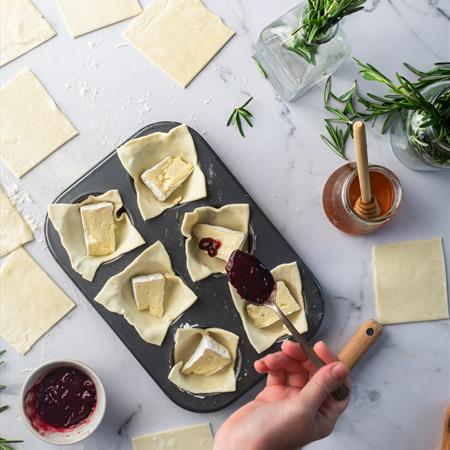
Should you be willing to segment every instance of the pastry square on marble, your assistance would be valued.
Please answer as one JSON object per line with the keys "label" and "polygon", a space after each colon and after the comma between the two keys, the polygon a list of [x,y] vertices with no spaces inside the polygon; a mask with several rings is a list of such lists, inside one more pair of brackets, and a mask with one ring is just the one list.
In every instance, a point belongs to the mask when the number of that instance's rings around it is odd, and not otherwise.
{"label": "pastry square on marble", "polygon": [[[288,334],[288,330],[280,320],[267,327],[262,328],[258,328],[248,315],[246,307],[247,302],[241,298],[233,286],[229,285],[231,295],[235,306],[240,316],[247,335],[250,342],[257,352],[260,353],[266,350],[280,338]],[[308,331],[308,325],[305,310],[300,273],[296,262],[280,265],[271,270],[271,272],[276,282],[282,281],[286,286],[293,297],[300,306],[301,309],[289,315],[289,318],[299,332],[304,333]]]}
{"label": "pastry square on marble", "polygon": [[164,449],[177,450],[212,450],[214,442],[213,435],[209,423],[186,427],[173,429],[142,436],[136,437],[132,439],[133,446],[133,450],[160,450]]}
{"label": "pastry square on marble", "polygon": [[27,222],[25,221],[6,195],[0,187],[0,257],[4,256],[26,243],[33,240],[33,234]]}
{"label": "pastry square on marble", "polygon": [[[138,206],[144,221],[156,217],[166,210],[180,203],[186,203],[206,197],[207,193],[205,177],[199,165],[195,145],[186,125],[181,125],[172,129],[168,133],[158,132],[131,140],[120,147],[117,151],[118,156],[123,166],[133,179],[136,191]],[[185,161],[190,163],[195,168],[187,180],[164,201],[159,201],[141,179],[141,175],[149,169],[168,157],[180,157]]]}
{"label": "pastry square on marble", "polygon": [[58,4],[70,33],[75,38],[135,16],[141,13],[142,9],[138,0],[58,0]]}
{"label": "pastry square on marble", "polygon": [[7,256],[0,269],[0,335],[7,342],[19,353],[24,354],[47,332],[72,309],[75,305],[23,248],[19,248]]}
{"label": "pastry square on marble", "polygon": [[183,87],[187,86],[230,39],[234,35],[234,31],[224,25],[220,18],[208,10],[200,0],[152,0],[141,15],[137,18],[124,33],[124,37],[149,59]]}
{"label": "pastry square on marble", "polygon": [[[110,261],[146,243],[145,241],[132,224],[126,212],[120,211],[123,206],[120,194],[117,190],[111,190],[101,195],[95,196],[90,196],[79,203],[69,204],[52,204],[48,206],[48,216],[59,235],[63,246],[67,252],[69,256],[72,268],[88,281],[92,281],[100,265],[105,262]],[[104,202],[111,202],[114,206],[115,236],[116,242],[115,251],[109,255],[99,256],[89,256],[87,252],[80,209],[81,206],[94,204]]]}
{"label": "pastry square on marble", "polygon": [[34,48],[45,42],[57,34],[43,17],[30,0],[0,0],[0,67],[15,59]]}
{"label": "pastry square on marble", "polygon": [[63,113],[57,106],[44,87],[30,70],[25,69],[0,89],[1,100],[0,105],[0,152],[1,158],[14,175],[19,178],[28,172],[44,159],[72,138],[77,135],[77,131]]}
{"label": "pastry square on marble", "polygon": [[444,252],[441,238],[426,240],[421,240],[373,246],[373,262],[377,317],[380,322],[386,324],[447,319],[449,318]]}
{"label": "pastry square on marble", "polygon": [[[176,332],[175,336],[174,359],[174,364],[168,376],[169,380],[184,390],[196,394],[234,392],[236,389],[236,377],[234,368],[236,360],[239,337],[233,333],[219,328],[179,328]],[[181,373],[183,365],[188,361],[200,342],[204,334],[208,335],[217,342],[229,351],[232,359],[230,363],[221,370],[209,376],[194,374],[185,375]]]}
{"label": "pastry square on marble", "polygon": [[[188,271],[193,281],[198,281],[205,278],[214,273],[226,273],[225,267],[227,262],[219,258],[209,256],[208,253],[200,249],[198,240],[193,235],[192,230],[196,224],[205,224],[223,227],[232,230],[248,234],[250,211],[249,204],[229,204],[220,208],[206,207],[200,207],[191,212],[185,214],[181,226],[181,232],[186,238],[185,244],[186,260]],[[243,249],[247,249],[245,243]]]}
{"label": "pastry square on marble", "polygon": [[[110,311],[124,316],[128,323],[134,327],[144,341],[157,345],[161,345],[171,323],[194,303],[197,297],[173,271],[169,256],[162,242],[158,241],[145,250],[130,264],[121,272],[108,280],[94,299]],[[165,275],[164,292],[164,312],[161,318],[154,316],[147,310],[139,311],[133,296],[131,279],[136,276],[152,274],[159,273]]]}

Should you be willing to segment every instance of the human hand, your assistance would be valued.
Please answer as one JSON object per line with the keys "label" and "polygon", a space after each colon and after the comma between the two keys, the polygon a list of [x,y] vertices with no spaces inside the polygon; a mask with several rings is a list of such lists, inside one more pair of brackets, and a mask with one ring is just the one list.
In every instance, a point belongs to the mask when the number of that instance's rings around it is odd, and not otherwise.
{"label": "human hand", "polygon": [[257,372],[268,374],[266,385],[254,400],[245,405],[228,418],[217,432],[214,443],[214,450],[294,450],[311,442],[328,436],[333,429],[338,418],[347,407],[351,397],[339,402],[333,399],[330,395],[342,382],[349,383],[347,377],[349,372],[346,366],[340,362],[335,354],[322,341],[313,346],[317,354],[327,364],[318,371],[298,344],[291,341],[284,341],[280,351],[266,356],[255,362],[254,366]]}

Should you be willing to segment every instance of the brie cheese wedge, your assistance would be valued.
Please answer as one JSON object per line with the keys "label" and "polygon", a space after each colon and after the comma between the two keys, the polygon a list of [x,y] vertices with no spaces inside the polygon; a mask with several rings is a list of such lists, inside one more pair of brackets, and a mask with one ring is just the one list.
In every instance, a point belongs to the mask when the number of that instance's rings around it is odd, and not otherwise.
{"label": "brie cheese wedge", "polygon": [[214,374],[221,370],[231,362],[232,360],[229,350],[220,344],[208,335],[204,334],[198,346],[192,355],[182,368],[181,373],[185,375],[194,374],[209,376]]}
{"label": "brie cheese wedge", "polygon": [[80,206],[80,212],[81,216],[87,255],[92,256],[101,256],[108,255],[114,252],[116,248],[115,237],[114,204],[108,202],[101,202]]}
{"label": "brie cheese wedge", "polygon": [[[257,328],[265,328],[280,320],[279,318],[273,310],[266,306],[259,306],[251,304],[246,304],[246,312]],[[276,302],[284,314],[288,315],[300,310],[300,306],[296,301],[283,281],[278,281],[277,283]]]}
{"label": "brie cheese wedge", "polygon": [[208,224],[198,223],[192,228],[192,232],[198,241],[205,238],[211,238],[221,243],[219,247],[218,246],[216,257],[217,257],[227,262],[232,252],[236,250],[241,250],[244,246],[247,237],[246,233],[219,226],[210,225]]}
{"label": "brie cheese wedge", "polygon": [[158,201],[163,202],[177,189],[183,184],[186,179],[190,176],[194,169],[192,164],[184,161],[181,157],[169,157],[171,156],[165,158],[157,164],[144,172],[141,176],[141,179],[144,183],[152,192]]}
{"label": "brie cheese wedge", "polygon": [[153,316],[160,318],[163,316],[164,310],[163,304],[164,300],[164,294],[165,278],[163,274],[159,273],[154,274],[138,276],[131,278],[133,294],[138,310],[140,311],[148,309]]}

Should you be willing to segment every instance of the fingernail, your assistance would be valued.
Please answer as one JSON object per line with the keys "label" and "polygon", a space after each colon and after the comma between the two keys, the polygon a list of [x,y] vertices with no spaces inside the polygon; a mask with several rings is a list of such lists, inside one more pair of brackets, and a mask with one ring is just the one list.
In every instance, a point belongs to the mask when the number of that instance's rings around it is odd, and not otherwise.
{"label": "fingernail", "polygon": [[333,377],[336,381],[342,381],[347,377],[349,372],[347,367],[343,364],[339,362],[332,367],[331,373]]}

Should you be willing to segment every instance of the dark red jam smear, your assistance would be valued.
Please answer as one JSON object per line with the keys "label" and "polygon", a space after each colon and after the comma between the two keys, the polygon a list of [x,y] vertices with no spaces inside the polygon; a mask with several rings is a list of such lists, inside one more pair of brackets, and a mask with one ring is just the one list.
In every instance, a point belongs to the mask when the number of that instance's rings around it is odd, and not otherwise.
{"label": "dark red jam smear", "polygon": [[222,244],[221,241],[208,237],[204,238],[202,238],[199,243],[199,248],[202,250],[207,251],[207,252],[210,257],[214,257],[216,256],[218,251]]}
{"label": "dark red jam smear", "polygon": [[269,300],[276,287],[275,281],[269,270],[254,256],[239,250],[237,250],[232,253],[226,266],[226,271],[230,282],[234,287],[242,298],[252,303],[261,304]]}
{"label": "dark red jam smear", "polygon": [[96,389],[93,381],[83,372],[73,367],[61,367],[51,372],[40,380],[27,392],[25,400],[27,415],[35,428],[39,431],[50,431],[72,429],[89,417],[95,408],[97,400]]}

